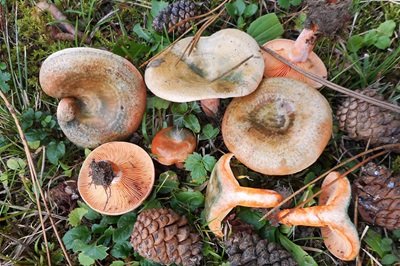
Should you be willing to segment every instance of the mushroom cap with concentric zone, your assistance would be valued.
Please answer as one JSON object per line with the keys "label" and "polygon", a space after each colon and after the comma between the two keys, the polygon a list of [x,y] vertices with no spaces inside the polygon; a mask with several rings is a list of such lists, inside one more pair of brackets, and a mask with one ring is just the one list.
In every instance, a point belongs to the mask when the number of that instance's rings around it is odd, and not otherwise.
{"label": "mushroom cap with concentric zone", "polygon": [[252,170],[268,175],[287,175],[301,171],[316,161],[328,143],[332,132],[332,112],[328,102],[319,92],[304,83],[288,78],[269,78],[263,80],[255,92],[247,96],[233,99],[225,112],[222,124],[222,135],[228,150],[235,154],[236,158]]}
{"label": "mushroom cap with concentric zone", "polygon": [[225,29],[219,31],[208,37],[201,37],[193,50],[189,55],[186,48],[192,43],[193,37],[185,38],[179,41],[149,63],[145,72],[145,81],[148,88],[156,95],[161,98],[176,102],[186,102],[207,99],[237,97],[246,95],[254,91],[262,79],[264,68],[264,61],[259,47],[256,41],[248,34],[239,30],[233,29]]}
{"label": "mushroom cap with concentric zone", "polygon": [[[308,84],[314,88],[319,88],[323,85],[306,77],[302,74],[296,71],[289,66],[278,60],[268,53],[264,51],[262,51],[265,62],[264,77],[283,77],[292,78],[304,82]],[[321,77],[322,78],[327,78],[327,69],[322,61],[315,53],[311,51],[306,61],[304,62],[295,62],[293,63],[305,70]],[[289,58],[290,51],[292,50],[295,43],[295,41],[286,39],[275,39],[264,44],[263,47],[268,48],[276,52],[287,59]]]}
{"label": "mushroom cap with concentric zone", "polygon": [[145,110],[146,98],[146,88],[142,77],[138,70],[126,59],[107,51],[90,48],[69,48],[57,52],[49,56],[43,63],[40,70],[40,83],[43,90],[49,96],[61,99],[57,111],[57,117],[61,128],[69,140],[81,147],[95,147],[103,143],[126,138],[136,130],[140,123]]}
{"label": "mushroom cap with concentric zone", "polygon": [[[151,191],[154,183],[155,173],[153,162],[150,156],[140,147],[134,144],[125,142],[110,142],[102,145],[93,150],[85,160],[80,171],[78,181],[78,186],[79,192],[83,200],[93,209],[100,213],[108,215],[120,215],[126,213],[135,209],[147,198]],[[92,170],[90,166],[93,162],[101,162],[111,162],[114,177],[109,186],[97,185],[95,183]]]}

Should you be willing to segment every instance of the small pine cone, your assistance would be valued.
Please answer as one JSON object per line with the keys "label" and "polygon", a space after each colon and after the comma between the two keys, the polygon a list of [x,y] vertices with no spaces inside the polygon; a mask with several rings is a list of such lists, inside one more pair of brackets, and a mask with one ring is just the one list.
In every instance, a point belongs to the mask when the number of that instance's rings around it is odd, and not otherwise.
{"label": "small pine cone", "polygon": [[360,178],[356,179],[353,186],[355,192],[358,196],[358,209],[361,216],[365,221],[371,224],[376,225],[392,230],[400,228],[400,176],[392,176],[392,174],[385,166],[378,166],[374,163],[370,163],[365,167],[363,169],[363,174]]}
{"label": "small pine cone", "polygon": [[226,251],[228,255],[231,266],[238,266],[242,265],[249,266],[259,266],[270,265],[279,266],[281,265],[290,266],[298,265],[291,256],[290,253],[285,250],[277,243],[270,243],[266,240],[261,238],[253,232],[252,234],[245,232],[240,232],[233,234],[226,242],[225,240]]}
{"label": "small pine cone", "polygon": [[161,209],[149,209],[142,212],[138,217],[133,230],[131,238],[131,242],[134,249],[142,256],[155,262],[168,265],[174,263],[180,265],[187,266],[198,265],[202,258],[202,245],[199,234],[191,233],[186,217],[179,215],[170,209],[165,208]]}
{"label": "small pine cone", "polygon": [[[208,1],[202,2],[197,3],[190,0],[180,0],[170,4],[165,8],[154,18],[153,23],[153,28],[158,32],[163,32],[165,27],[167,31],[172,27],[182,21],[191,17],[197,16],[207,12]],[[176,26],[175,31],[177,34],[181,34],[190,28],[192,22],[188,21],[177,27]]]}
{"label": "small pine cone", "polygon": [[[340,129],[344,131],[353,139],[366,141],[370,140],[370,144],[374,146],[385,144],[391,144],[400,142],[400,114],[389,111],[355,98],[349,97],[342,104],[339,108],[337,113]],[[375,90],[370,89],[366,89],[360,92],[365,95],[381,100],[383,100],[382,96],[377,94]]]}

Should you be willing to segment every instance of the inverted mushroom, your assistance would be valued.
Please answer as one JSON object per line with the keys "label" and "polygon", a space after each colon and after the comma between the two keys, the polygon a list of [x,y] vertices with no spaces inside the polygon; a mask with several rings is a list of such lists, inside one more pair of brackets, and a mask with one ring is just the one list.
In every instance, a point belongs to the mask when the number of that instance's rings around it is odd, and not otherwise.
{"label": "inverted mushroom", "polygon": [[222,156],[215,165],[210,178],[207,188],[205,203],[205,216],[209,229],[218,237],[222,237],[223,235],[221,223],[225,217],[234,207],[239,206],[252,207],[271,208],[282,202],[282,196],[278,193],[272,190],[241,187],[237,181],[230,167],[230,161],[234,154],[229,153]]}
{"label": "inverted mushroom", "polygon": [[184,102],[208,99],[236,97],[247,95],[255,90],[262,79],[264,68],[264,61],[257,42],[249,35],[239,30],[233,29],[225,29],[219,31],[208,37],[201,37],[198,42],[195,48],[190,54],[185,53],[186,49],[191,43],[193,37],[185,38],[179,41],[169,49],[149,63],[145,72],[145,82],[149,89],[157,96],[174,102]]}
{"label": "inverted mushroom", "polygon": [[139,206],[147,197],[151,192],[154,181],[154,166],[151,158],[144,150],[137,145],[125,142],[110,142],[100,146],[93,150],[85,160],[80,171],[78,181],[78,188],[83,200],[93,209],[100,213],[108,215],[120,215],[131,211]]}
{"label": "inverted mushroom", "polygon": [[232,100],[225,112],[222,124],[222,135],[227,148],[234,153],[236,158],[252,170],[268,175],[286,175],[301,171],[316,161],[328,143],[332,132],[332,112],[328,102],[319,92],[304,83],[287,78],[269,78],[263,80],[258,89],[250,95]]}
{"label": "inverted mushroom", "polygon": [[356,228],[348,216],[347,211],[351,197],[351,189],[349,181],[346,177],[341,177],[339,172],[331,172],[325,179],[321,187],[322,192],[319,198],[319,206],[283,210],[278,213],[278,219],[280,223],[287,225],[296,225],[321,227],[321,233],[325,244],[329,251],[338,258],[346,261],[355,259],[360,249],[360,242]]}
{"label": "inverted mushroom", "polygon": [[40,70],[40,84],[45,93],[52,97],[60,99],[57,112],[57,117],[61,128],[69,140],[81,147],[95,147],[103,143],[114,140],[118,140],[126,138],[136,130],[140,123],[145,109],[146,99],[146,89],[141,75],[131,63],[122,57],[106,51],[90,48],[69,48],[57,52],[51,55],[44,61]]}
{"label": "inverted mushroom", "polygon": [[167,127],[159,131],[155,136],[152,141],[152,145],[151,149],[152,153],[156,156],[156,160],[165,165],[171,165],[176,164],[177,167],[182,168],[183,166],[182,164],[190,154],[194,152],[197,142],[196,138],[193,133],[189,130],[184,128],[171,127]]}

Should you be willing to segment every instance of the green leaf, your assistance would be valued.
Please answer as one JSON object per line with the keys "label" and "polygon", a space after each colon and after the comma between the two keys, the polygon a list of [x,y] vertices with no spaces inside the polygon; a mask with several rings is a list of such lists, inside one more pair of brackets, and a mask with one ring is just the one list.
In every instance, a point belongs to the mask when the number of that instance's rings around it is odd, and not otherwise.
{"label": "green leaf", "polygon": [[284,9],[288,9],[290,6],[290,0],[278,0],[278,3],[280,7]]}
{"label": "green leaf", "polygon": [[141,259],[140,262],[140,266],[162,266],[162,265],[151,261],[146,259]]}
{"label": "green leaf", "polygon": [[201,140],[209,140],[213,139],[218,136],[219,132],[220,132],[219,128],[214,128],[211,124],[207,124],[202,128],[202,132],[199,138]]}
{"label": "green leaf", "polygon": [[257,11],[258,9],[258,5],[254,4],[249,4],[251,5],[247,5],[244,11],[243,16],[246,17],[250,17],[254,15]]}
{"label": "green leaf", "polygon": [[94,264],[95,262],[95,260],[91,258],[91,257],[84,254],[85,253],[80,253],[78,257],[79,263],[84,266],[89,266]]}
{"label": "green leaf", "polygon": [[399,258],[393,254],[388,254],[386,255],[382,258],[381,263],[384,265],[392,265],[396,263],[397,262],[399,262]]}
{"label": "green leaf", "polygon": [[282,35],[284,31],[283,27],[275,13],[269,13],[258,18],[251,23],[247,31],[248,34],[250,35],[261,45],[265,44],[268,41],[277,38]]}
{"label": "green leaf", "polygon": [[90,241],[91,237],[90,231],[87,226],[81,225],[67,231],[67,232],[62,239],[67,249],[72,249],[73,247],[74,240],[78,239],[84,241],[82,242],[87,243]]}
{"label": "green leaf", "polygon": [[151,14],[153,18],[157,16],[161,10],[162,10],[168,6],[168,3],[164,1],[160,1],[152,0],[151,3]]}
{"label": "green leaf", "polygon": [[166,171],[168,172],[161,173],[158,181],[158,185],[157,192],[162,194],[166,194],[171,192],[179,188],[179,184],[180,184],[176,173],[172,171]]}
{"label": "green leaf", "polygon": [[87,209],[83,208],[75,208],[73,211],[72,210],[68,216],[68,221],[70,225],[74,227],[78,226],[81,222],[81,221],[84,216],[88,211]]}
{"label": "green leaf", "polygon": [[65,152],[65,146],[64,142],[60,141],[61,142],[51,141],[47,146],[47,154],[46,152],[47,158],[52,164],[57,165],[59,160],[64,156]]}
{"label": "green leaf", "polygon": [[215,165],[216,161],[215,157],[212,156],[207,154],[207,155],[204,156],[202,160],[204,166],[207,171],[211,172],[213,169]]}
{"label": "green leaf", "polygon": [[372,250],[378,254],[381,259],[387,252],[383,246],[382,243],[382,239],[381,235],[374,231],[370,228],[367,233],[363,239]]}
{"label": "green leaf", "polygon": [[290,3],[292,6],[297,6],[301,4],[302,0],[291,0]]}
{"label": "green leaf", "polygon": [[191,172],[191,177],[194,178],[194,179],[203,177],[207,175],[207,171],[204,166],[202,162],[203,159],[201,155],[195,152],[195,153],[192,154],[188,156],[188,157],[185,161],[184,168],[185,166],[185,169]]}
{"label": "green leaf", "polygon": [[2,68],[0,70],[0,88],[2,92],[7,93],[9,90],[10,89],[8,84],[7,84],[11,77],[11,75],[7,72],[5,72],[1,71],[6,69],[6,65],[4,63],[0,63],[2,64]]}
{"label": "green leaf", "polygon": [[347,48],[350,52],[354,52],[355,53],[360,49],[362,48],[363,44],[363,42],[364,38],[362,36],[358,35],[354,35],[349,38],[347,44]]}
{"label": "green leaf", "polygon": [[88,206],[87,204],[81,201],[78,201],[78,206],[87,210],[87,213],[83,216],[87,219],[92,221],[97,219],[101,218],[101,215]]}
{"label": "green leaf", "polygon": [[235,6],[237,11],[237,15],[240,16],[244,13],[246,6],[245,2],[242,0],[236,0],[234,3]]}
{"label": "green leaf", "polygon": [[204,202],[204,195],[199,191],[182,191],[184,192],[180,192],[174,195],[177,200],[187,206],[192,211],[196,210],[198,208],[203,206]]}
{"label": "green leaf", "polygon": [[106,258],[108,254],[106,252],[108,248],[102,245],[96,245],[92,244],[94,245],[89,245],[85,247],[81,252],[95,260],[102,260]]}
{"label": "green leaf", "polygon": [[392,20],[387,20],[379,25],[377,29],[378,32],[388,37],[390,37],[392,36],[394,31],[396,27],[396,23]]}
{"label": "green leaf", "polygon": [[374,45],[376,42],[379,36],[377,31],[375,30],[369,30],[364,36],[363,41],[364,45],[369,46]]}
{"label": "green leaf", "polygon": [[188,104],[186,103],[173,103],[171,107],[171,109],[172,113],[177,114],[185,114],[188,110]]}
{"label": "green leaf", "polygon": [[123,57],[131,59],[132,61],[136,61],[140,59],[150,51],[150,47],[143,44],[138,43],[132,40],[125,38],[120,38],[114,45],[112,49],[112,52]]}
{"label": "green leaf", "polygon": [[381,244],[382,250],[383,250],[389,253],[390,251],[391,253],[392,248],[393,240],[389,238],[383,238],[381,242]]}
{"label": "green leaf", "polygon": [[262,216],[261,212],[255,211],[249,208],[243,208],[245,207],[241,208],[238,214],[239,219],[249,224],[254,226],[256,230],[258,230],[262,228],[262,227],[266,225],[266,220],[264,219],[260,221],[263,215]]}
{"label": "green leaf", "polygon": [[138,37],[142,38],[146,41],[151,43],[153,40],[152,36],[149,34],[147,30],[143,29],[141,25],[138,22],[133,28],[133,32],[137,34]]}
{"label": "green leaf", "polygon": [[125,214],[120,217],[117,223],[117,229],[114,230],[113,235],[113,241],[116,243],[123,242],[129,238],[131,233],[133,229],[134,224],[136,220],[136,213],[131,212],[126,214]]}
{"label": "green leaf", "polygon": [[201,127],[198,118],[193,114],[189,114],[184,116],[183,121],[184,126],[190,129],[195,133],[199,133],[201,129]]}
{"label": "green leaf", "polygon": [[383,50],[388,48],[390,47],[391,39],[387,36],[380,36],[380,38],[379,36],[374,44],[376,47]]}
{"label": "green leaf", "polygon": [[228,14],[232,17],[236,17],[238,14],[238,12],[234,3],[227,3],[226,5],[225,3],[225,8]]}
{"label": "green leaf", "polygon": [[25,169],[26,165],[26,162],[20,158],[11,158],[9,159],[8,159],[6,164],[9,169],[17,171]]}
{"label": "green leaf", "polygon": [[117,260],[119,261],[114,261],[109,265],[112,266],[124,266],[125,264],[125,262],[123,261]]}
{"label": "green leaf", "polygon": [[154,108],[158,110],[165,110],[169,108],[170,102],[161,98],[155,96],[153,97],[148,98],[147,105],[148,108]]}
{"label": "green leaf", "polygon": [[291,253],[296,262],[301,266],[318,266],[318,265],[315,261],[312,256],[311,256],[306,252],[299,246],[295,244],[282,234],[279,234],[279,240],[282,246]]}
{"label": "green leaf", "polygon": [[134,250],[133,249],[130,243],[131,242],[125,241],[124,242],[116,243],[113,247],[110,252],[111,255],[116,258],[120,258],[124,259],[129,256],[130,252]]}

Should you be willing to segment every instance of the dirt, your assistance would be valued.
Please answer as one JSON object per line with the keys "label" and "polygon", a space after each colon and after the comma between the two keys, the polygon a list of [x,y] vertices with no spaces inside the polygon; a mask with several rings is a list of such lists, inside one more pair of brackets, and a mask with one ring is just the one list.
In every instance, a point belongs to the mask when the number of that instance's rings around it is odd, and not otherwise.
{"label": "dirt", "polygon": [[351,19],[351,15],[350,11],[351,1],[349,0],[330,0],[307,0],[306,3],[308,7],[308,14],[307,19],[305,23],[305,28],[310,29],[317,28],[317,32],[322,35],[332,37],[339,31],[344,28],[346,23]]}
{"label": "dirt", "polygon": [[90,173],[89,173],[92,178],[94,186],[95,185],[100,185],[106,188],[110,186],[111,183],[115,176],[111,163],[107,161],[100,161],[96,162],[94,159],[90,164]]}

